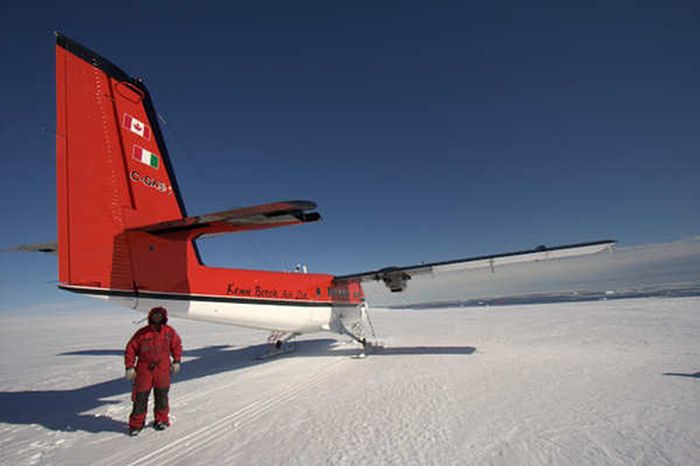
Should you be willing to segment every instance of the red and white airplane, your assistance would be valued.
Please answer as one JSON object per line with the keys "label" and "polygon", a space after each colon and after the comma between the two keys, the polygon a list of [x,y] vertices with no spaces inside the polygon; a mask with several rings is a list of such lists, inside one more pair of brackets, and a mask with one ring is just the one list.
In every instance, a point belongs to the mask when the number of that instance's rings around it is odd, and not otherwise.
{"label": "red and white airplane", "polygon": [[[195,240],[207,235],[257,230],[319,221],[315,203],[307,201],[286,201],[195,216],[187,216],[150,95],[142,80],[135,79],[103,57],[61,34],[57,34],[56,61],[57,125],[56,130],[59,288],[102,298],[144,312],[155,306],[165,306],[172,316],[273,331],[278,344],[294,335],[325,330],[348,335],[365,344],[368,340],[366,307],[361,283],[369,281],[383,281],[392,292],[404,291],[410,278],[422,274],[435,274],[480,268],[494,268],[506,264],[550,260],[610,250],[615,241],[600,241],[472,258],[403,267],[393,267],[345,276],[324,274],[217,268],[205,266],[200,259]],[[52,244],[19,247],[19,249],[52,250]]]}

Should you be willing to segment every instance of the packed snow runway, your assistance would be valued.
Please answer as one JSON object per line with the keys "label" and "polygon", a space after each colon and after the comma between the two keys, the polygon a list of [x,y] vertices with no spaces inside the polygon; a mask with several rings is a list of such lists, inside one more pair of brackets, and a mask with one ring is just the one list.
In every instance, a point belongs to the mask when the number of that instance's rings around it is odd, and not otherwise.
{"label": "packed snow runway", "polygon": [[590,464],[698,464],[700,452],[700,298],[647,299],[424,311],[372,311],[373,322],[387,348],[363,360],[351,358],[358,353],[357,345],[331,334],[308,335],[298,340],[296,353],[261,362],[254,357],[265,350],[266,333],[229,327],[177,320],[171,322],[183,338],[187,354],[171,391],[172,428],[160,433],[148,428],[137,438],[126,437],[126,420],[130,410],[129,383],[123,379],[122,350],[141,314],[97,304],[87,310],[35,309],[0,315],[0,456],[4,464]]}

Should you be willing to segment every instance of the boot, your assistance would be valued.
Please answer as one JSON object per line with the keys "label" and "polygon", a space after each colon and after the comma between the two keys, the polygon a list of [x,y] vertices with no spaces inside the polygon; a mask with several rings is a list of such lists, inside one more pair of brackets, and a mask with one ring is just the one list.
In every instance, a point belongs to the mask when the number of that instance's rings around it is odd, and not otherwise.
{"label": "boot", "polygon": [[154,425],[154,429],[160,431],[165,430],[168,426],[166,423],[162,422],[155,422]]}

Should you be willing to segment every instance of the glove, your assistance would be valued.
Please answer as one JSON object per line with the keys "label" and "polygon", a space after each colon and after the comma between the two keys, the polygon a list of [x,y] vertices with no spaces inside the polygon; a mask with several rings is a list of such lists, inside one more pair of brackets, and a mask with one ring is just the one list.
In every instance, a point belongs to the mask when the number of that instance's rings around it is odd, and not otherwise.
{"label": "glove", "polygon": [[180,371],[180,362],[178,361],[174,362],[173,362],[171,366],[171,373],[176,374],[178,374]]}
{"label": "glove", "polygon": [[136,376],[136,370],[132,367],[128,368],[126,368],[125,374],[125,378],[130,381],[131,381],[135,380]]}

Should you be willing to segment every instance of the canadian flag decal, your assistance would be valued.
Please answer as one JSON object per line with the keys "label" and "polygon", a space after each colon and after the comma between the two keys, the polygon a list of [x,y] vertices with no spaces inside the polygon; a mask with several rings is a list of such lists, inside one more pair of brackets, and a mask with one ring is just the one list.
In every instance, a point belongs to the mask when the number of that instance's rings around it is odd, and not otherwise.
{"label": "canadian flag decal", "polygon": [[133,133],[147,140],[151,140],[151,131],[149,127],[144,123],[129,114],[125,113],[123,120],[123,127],[129,130]]}

